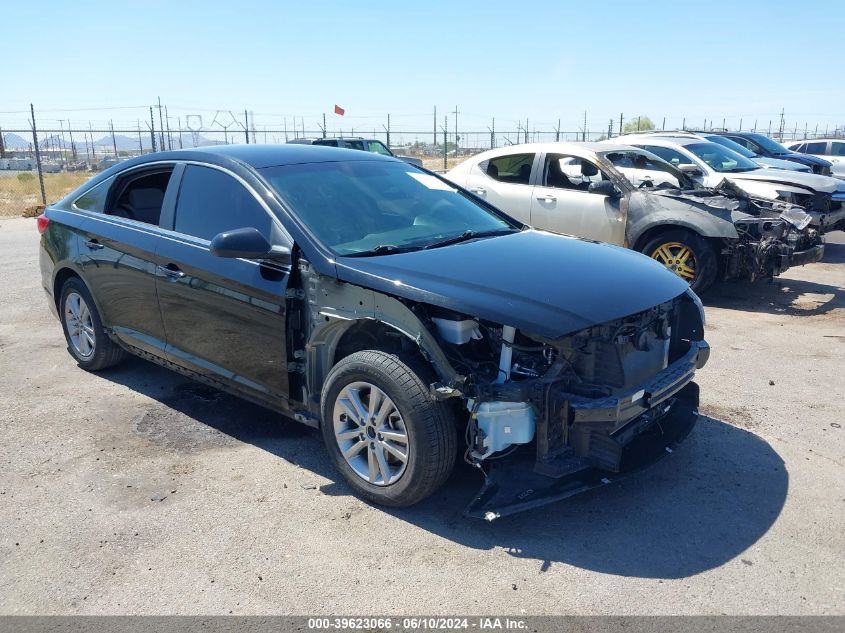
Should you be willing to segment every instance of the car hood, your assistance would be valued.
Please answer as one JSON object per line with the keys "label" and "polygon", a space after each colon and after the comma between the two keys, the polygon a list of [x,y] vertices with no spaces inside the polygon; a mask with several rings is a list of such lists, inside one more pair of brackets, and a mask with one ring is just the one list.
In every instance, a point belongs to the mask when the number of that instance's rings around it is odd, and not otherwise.
{"label": "car hood", "polygon": [[823,167],[827,167],[831,165],[830,161],[815,156],[796,152],[791,153],[778,156],[775,158],[800,162],[809,165],[815,165]]}
{"label": "car hood", "polygon": [[845,184],[831,177],[808,173],[769,169],[760,169],[748,172],[730,173],[722,174],[727,178],[734,180],[750,180],[798,185],[819,192],[829,193],[840,192],[845,192]]}
{"label": "car hood", "polygon": [[536,230],[527,230],[513,234],[461,243],[428,250],[361,258],[339,257],[336,262],[338,279],[410,300],[431,304],[549,338],[555,338],[595,325],[637,313],[676,297],[688,289],[688,284],[660,264],[641,254],[618,247]]}
{"label": "car hood", "polygon": [[789,171],[798,171],[809,174],[810,170],[809,166],[793,161],[779,159],[761,156],[758,156],[752,159],[754,162],[764,167],[781,169]]}

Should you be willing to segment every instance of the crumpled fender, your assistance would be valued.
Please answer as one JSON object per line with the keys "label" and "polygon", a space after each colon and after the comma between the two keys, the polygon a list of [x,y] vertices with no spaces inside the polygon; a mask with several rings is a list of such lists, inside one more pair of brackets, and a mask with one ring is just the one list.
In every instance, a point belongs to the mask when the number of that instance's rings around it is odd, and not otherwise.
{"label": "crumpled fender", "polygon": [[683,195],[674,196],[666,193],[654,193],[646,191],[635,191],[630,193],[628,204],[628,221],[626,229],[626,243],[633,248],[647,231],[658,226],[676,226],[686,228],[706,237],[715,238],[739,239],[734,222],[751,216],[736,209],[737,203],[726,205],[707,204],[705,200]]}

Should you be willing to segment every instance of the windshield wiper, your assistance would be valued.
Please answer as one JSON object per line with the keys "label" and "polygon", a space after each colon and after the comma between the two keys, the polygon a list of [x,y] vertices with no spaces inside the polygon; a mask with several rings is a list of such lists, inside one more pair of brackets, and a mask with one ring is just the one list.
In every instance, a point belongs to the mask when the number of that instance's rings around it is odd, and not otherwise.
{"label": "windshield wiper", "polygon": [[490,237],[518,232],[518,229],[509,228],[505,229],[499,229],[484,231],[480,231],[468,230],[458,235],[447,238],[428,244],[423,247],[424,250],[434,248],[445,246],[483,237]]}
{"label": "windshield wiper", "polygon": [[366,250],[349,254],[344,256],[351,257],[364,257],[398,253],[401,252],[406,252],[420,249],[420,246],[400,246],[389,244],[382,244]]}

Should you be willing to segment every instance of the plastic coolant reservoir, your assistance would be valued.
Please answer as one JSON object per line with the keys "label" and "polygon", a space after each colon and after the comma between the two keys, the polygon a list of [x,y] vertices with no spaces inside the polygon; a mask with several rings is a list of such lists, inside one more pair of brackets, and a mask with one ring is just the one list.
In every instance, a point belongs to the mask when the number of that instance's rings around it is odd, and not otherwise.
{"label": "plastic coolant reservoir", "polygon": [[481,339],[478,322],[472,319],[456,320],[437,318],[431,319],[435,324],[441,337],[448,342],[453,344],[460,345],[467,343],[472,339]]}
{"label": "plastic coolant reservoir", "polygon": [[478,427],[483,431],[485,436],[483,441],[484,453],[478,456],[484,458],[495,452],[503,450],[514,444],[522,444],[530,442],[534,438],[535,428],[535,413],[530,404],[522,402],[501,402],[496,401],[480,403],[475,415]]}

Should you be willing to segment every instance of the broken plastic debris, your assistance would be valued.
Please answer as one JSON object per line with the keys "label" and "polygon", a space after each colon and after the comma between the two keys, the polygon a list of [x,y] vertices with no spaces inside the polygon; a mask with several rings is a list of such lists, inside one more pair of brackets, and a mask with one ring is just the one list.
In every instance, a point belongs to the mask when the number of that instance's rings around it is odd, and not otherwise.
{"label": "broken plastic debris", "polygon": [[496,512],[491,511],[487,511],[484,516],[484,519],[489,522],[491,522],[497,518],[499,518],[500,514]]}

